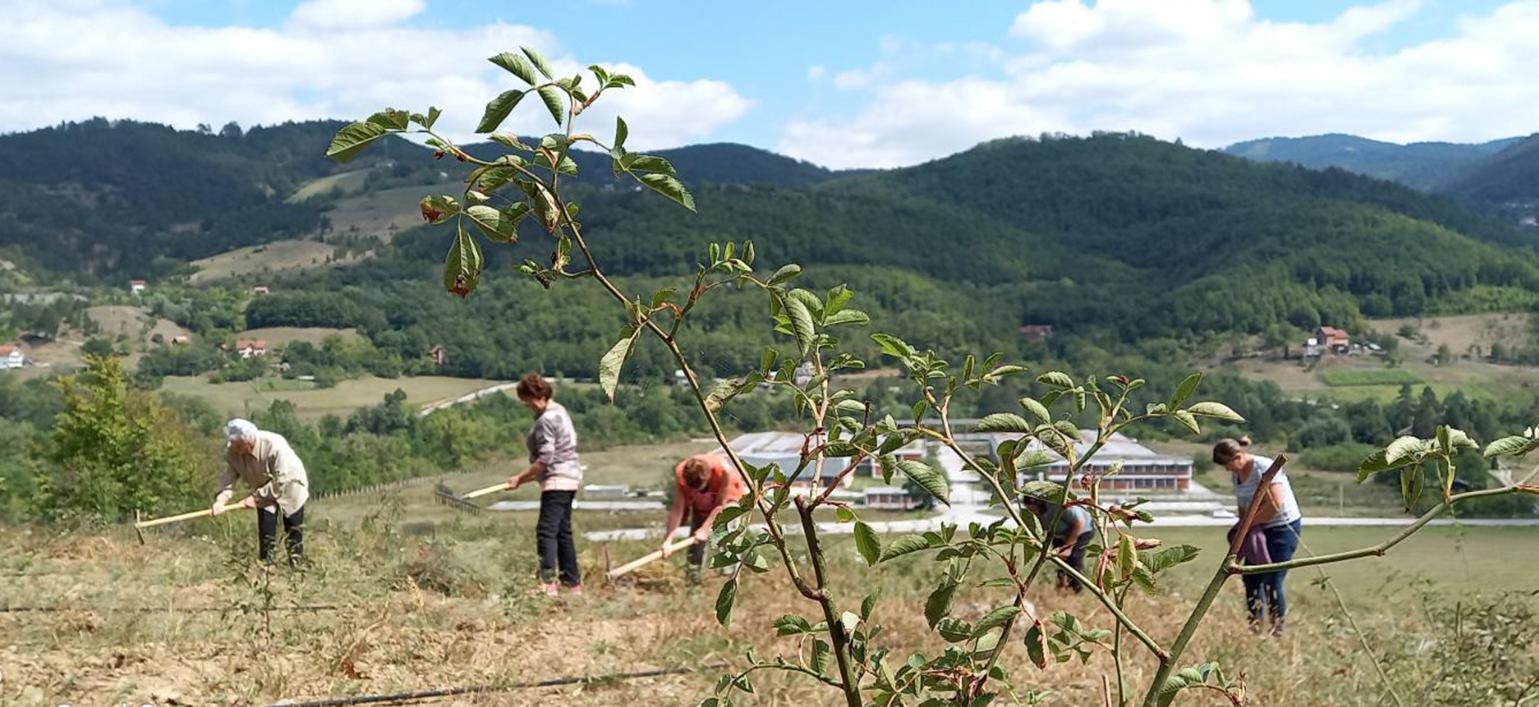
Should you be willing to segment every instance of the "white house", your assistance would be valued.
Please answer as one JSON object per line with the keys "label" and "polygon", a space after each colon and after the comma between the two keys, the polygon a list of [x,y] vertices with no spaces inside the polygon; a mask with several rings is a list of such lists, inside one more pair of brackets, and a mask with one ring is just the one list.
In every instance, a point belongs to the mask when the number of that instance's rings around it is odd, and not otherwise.
{"label": "white house", "polygon": [[[808,440],[800,433],[772,431],[743,434],[732,440],[731,444],[742,460],[755,466],[776,465],[787,475],[793,474],[799,465],[804,444],[810,447],[817,444],[817,439]],[[819,469],[810,464],[793,486],[793,490],[804,490],[812,485],[813,477],[817,478],[820,485],[826,485],[834,482],[849,464],[850,458],[825,457]],[[847,488],[852,484],[854,473],[844,475],[840,487]]]}
{"label": "white house", "polygon": [[917,504],[915,499],[903,488],[886,486],[870,487],[864,490],[864,500],[866,508],[876,510],[896,510],[905,511],[913,509]]}
{"label": "white house", "polygon": [[251,340],[238,340],[236,346],[236,350],[240,357],[244,359],[250,358],[254,356],[265,356],[268,351],[268,345],[265,340],[257,339]]}
{"label": "white house", "polygon": [[0,369],[19,368],[25,364],[25,356],[17,345],[0,345]]}
{"label": "white house", "polygon": [[147,281],[139,279],[130,280],[129,286],[131,294],[140,294],[147,289]]}

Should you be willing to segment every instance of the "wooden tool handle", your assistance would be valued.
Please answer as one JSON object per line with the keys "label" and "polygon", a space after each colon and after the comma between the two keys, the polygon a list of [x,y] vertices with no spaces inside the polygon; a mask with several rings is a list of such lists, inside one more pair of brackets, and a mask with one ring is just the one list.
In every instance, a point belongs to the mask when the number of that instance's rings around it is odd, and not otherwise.
{"label": "wooden tool handle", "polygon": [[[185,513],[177,515],[142,521],[135,523],[135,528],[144,528],[173,523],[212,515],[212,508]],[[245,501],[243,500],[233,505],[227,506],[227,510],[240,510],[243,508],[239,505]]]}
{"label": "wooden tool handle", "polygon": [[[657,550],[636,560],[610,571],[606,576],[610,579],[620,577],[656,560],[661,558],[663,554],[661,550]],[[697,542],[695,536],[691,535],[682,540],[668,545],[670,553],[689,547]]]}
{"label": "wooden tool handle", "polygon": [[506,482],[469,492],[461,496],[462,499],[471,499],[497,492],[509,490]]}

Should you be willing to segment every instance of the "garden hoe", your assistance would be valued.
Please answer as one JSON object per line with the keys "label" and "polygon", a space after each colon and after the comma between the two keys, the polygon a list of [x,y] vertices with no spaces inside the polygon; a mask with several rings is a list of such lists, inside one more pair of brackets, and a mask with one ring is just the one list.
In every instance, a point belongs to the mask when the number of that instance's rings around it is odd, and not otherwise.
{"label": "garden hoe", "polygon": [[[146,543],[143,529],[151,527],[179,522],[212,515],[212,508],[206,508],[201,510],[170,516],[147,520],[142,520],[140,512],[136,510],[136,520],[134,527],[136,534],[141,545]],[[232,511],[242,509],[243,500],[226,508]]]}
{"label": "garden hoe", "polygon": [[[654,561],[662,557],[662,550],[656,550],[649,554],[607,572],[606,579],[612,581]],[[682,540],[668,544],[670,554],[689,547],[697,542],[692,534]]]}

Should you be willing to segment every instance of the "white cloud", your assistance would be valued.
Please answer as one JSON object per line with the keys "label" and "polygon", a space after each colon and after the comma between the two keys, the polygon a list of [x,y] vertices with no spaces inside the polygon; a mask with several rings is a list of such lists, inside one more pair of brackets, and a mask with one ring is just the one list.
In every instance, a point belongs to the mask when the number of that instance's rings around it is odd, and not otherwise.
{"label": "white cloud", "polygon": [[1021,11],[1007,32],[1024,43],[987,75],[885,83],[871,90],[869,103],[851,115],[825,115],[786,124],[779,150],[835,167],[907,165],[946,154],[987,139],[1009,135],[1102,130],[1132,130],[1209,147],[1264,136],[1348,132],[1391,141],[1442,140],[1473,141],[1534,132],[1533,107],[1539,104],[1539,82],[1532,79],[1539,55],[1539,0],[1514,0],[1486,14],[1464,16],[1442,37],[1390,51],[1375,50],[1368,42],[1424,10],[1418,0],[1392,0],[1353,7],[1326,22],[1274,22],[1257,17],[1248,0],[1046,0]]}
{"label": "white cloud", "polygon": [[[7,22],[0,25],[0,131],[14,131],[96,116],[163,122],[186,128],[235,120],[246,125],[319,118],[357,119],[388,105],[420,111],[433,104],[445,110],[438,127],[458,140],[470,137],[488,99],[518,82],[485,58],[526,44],[545,52],[556,70],[568,76],[596,62],[633,75],[638,86],[606,94],[579,125],[601,136],[612,129],[614,112],[622,112],[633,131],[632,145],[641,149],[671,146],[702,140],[747,113],[753,104],[728,83],[710,79],[656,80],[635,67],[567,55],[553,35],[529,26],[498,23],[468,29],[428,29],[399,24],[417,11],[420,0],[317,0],[300,6],[280,28],[172,26],[146,11],[117,0],[24,0],[7,4]],[[526,134],[551,132],[555,125],[534,100],[520,109],[504,128]],[[359,22],[337,23],[348,8],[366,8]]]}
{"label": "white cloud", "polygon": [[291,19],[298,24],[321,28],[371,27],[396,23],[421,13],[425,8],[424,0],[310,0],[297,6],[291,15]]}
{"label": "white cloud", "polygon": [[819,65],[813,65],[808,68],[807,75],[808,80],[813,81],[817,81],[823,78],[826,72],[825,66]]}

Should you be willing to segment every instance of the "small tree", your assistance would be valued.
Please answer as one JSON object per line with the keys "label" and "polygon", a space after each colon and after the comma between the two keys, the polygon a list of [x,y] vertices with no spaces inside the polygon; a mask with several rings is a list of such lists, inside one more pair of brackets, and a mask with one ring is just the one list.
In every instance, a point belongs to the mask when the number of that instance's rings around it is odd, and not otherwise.
{"label": "small tree", "polygon": [[[853,305],[855,293],[842,285],[820,293],[793,286],[801,267],[760,268],[753,243],[710,243],[690,282],[648,293],[629,293],[607,275],[572,202],[563,197],[562,178],[578,171],[569,152],[584,142],[610,155],[613,171],[693,211],[695,203],[666,159],[627,151],[628,125],[618,117],[611,141],[577,130],[573,123],[606,92],[634,85],[630,77],[591,65],[591,93],[583,75],[557,78],[541,55],[527,48],[489,58],[521,83],[489,101],[477,130],[508,151],[492,160],[470,155],[433,129],[440,112],[387,109],[337,132],[327,155],[345,162],[388,134],[423,133],[438,158],[449,156],[473,166],[461,194],[428,196],[419,205],[428,223],[455,223],[442,280],[447,291],[464,298],[476,289],[484,263],[477,232],[493,243],[515,243],[520,224],[530,219],[553,239],[548,262],[525,261],[519,270],[548,288],[570,281],[592,281],[624,311],[629,323],[599,363],[599,385],[612,400],[637,339],[649,336],[664,345],[684,376],[712,433],[750,489],[738,504],[720,512],[713,528],[713,566],[732,570],[714,602],[719,622],[729,625],[740,584],[778,564],[814,615],[785,615],[764,628],[796,642],[796,660],[762,660],[750,653],[742,669],[722,676],[702,707],[728,706],[739,693],[752,692],[751,674],[764,669],[795,673],[837,691],[849,706],[874,705],[986,705],[1016,678],[999,660],[1008,641],[1018,636],[1036,668],[1109,649],[1115,662],[1116,705],[1134,700],[1123,673],[1124,655],[1135,643],[1150,652],[1159,667],[1141,699],[1144,706],[1169,705],[1184,689],[1216,691],[1238,706],[1243,690],[1212,662],[1186,666],[1184,651],[1225,583],[1232,576],[1381,554],[1460,499],[1539,489],[1521,485],[1454,495],[1446,484],[1442,502],[1389,543],[1346,553],[1257,566],[1238,565],[1238,543],[1250,527],[1264,493],[1243,513],[1240,531],[1173,641],[1159,642],[1122,609],[1131,591],[1153,591],[1163,571],[1197,557],[1194,546],[1165,547],[1136,534],[1153,517],[1135,507],[1103,503],[1087,465],[1117,432],[1160,419],[1199,435],[1202,418],[1240,424],[1244,419],[1220,402],[1190,402],[1202,379],[1194,373],[1160,401],[1135,409],[1130,398],[1146,381],[1123,376],[1076,378],[1057,370],[1036,375],[1037,394],[1020,399],[1018,408],[984,416],[973,429],[1004,436],[985,458],[960,444],[950,413],[955,394],[965,389],[979,390],[1026,371],[996,355],[950,362],[886,333],[869,335],[882,353],[903,367],[912,386],[912,420],[880,416],[855,391],[838,386],[837,375],[867,366],[843,343],[871,319]],[[899,472],[938,503],[949,503],[948,477],[931,462],[896,459],[896,451],[920,439],[947,448],[1003,505],[1007,518],[884,540],[850,508],[839,506],[838,519],[851,525],[858,554],[872,567],[917,554],[933,555],[936,581],[923,612],[940,643],[936,650],[897,660],[883,643],[875,593],[855,601],[832,590],[814,513],[864,460],[877,459],[886,482]],[[768,326],[784,337],[782,346],[766,349],[755,368],[708,389],[676,337],[699,300],[725,286],[758,293],[768,300]],[[748,464],[731,446],[717,416],[735,397],[764,384],[789,394],[805,424],[804,445],[793,467]],[[1103,541],[1088,561],[1091,576],[1076,571],[1054,551],[1038,519],[1018,509],[1022,493],[1057,500],[1046,528],[1056,527],[1066,506],[1087,508]],[[1401,438],[1363,465],[1361,477],[1399,470],[1403,479],[1420,479],[1423,465],[1437,464],[1451,476],[1455,453],[1473,444],[1463,433],[1440,426],[1435,439]],[[1095,628],[1069,612],[1036,615],[1025,596],[1048,564],[1075,577],[1109,612],[1113,628]],[[521,101],[533,94],[561,130],[527,141],[496,130]],[[792,486],[830,457],[850,460],[834,482],[793,497]],[[1487,456],[1524,453],[1539,446],[1533,431],[1492,444]],[[1061,480],[1022,483],[1020,472],[1061,458],[1067,462]],[[994,607],[972,623],[953,615],[954,600],[965,593]],[[1082,439],[1075,417],[1095,419],[1090,438]],[[1281,455],[1259,482],[1267,486],[1287,460]],[[1003,577],[979,584],[974,579],[986,566]],[[1420,497],[1420,482],[1407,480],[1406,498]],[[1086,494],[1074,495],[1071,486],[1088,478]]]}

